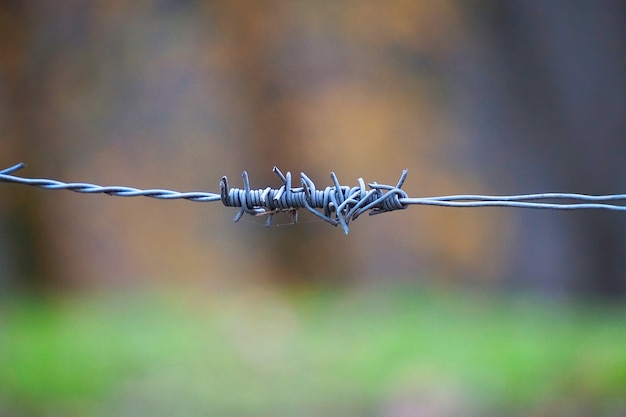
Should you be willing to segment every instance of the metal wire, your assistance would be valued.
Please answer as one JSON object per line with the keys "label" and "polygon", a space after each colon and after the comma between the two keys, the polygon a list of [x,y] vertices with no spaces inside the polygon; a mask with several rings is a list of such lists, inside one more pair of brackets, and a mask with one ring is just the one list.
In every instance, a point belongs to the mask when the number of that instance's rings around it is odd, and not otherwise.
{"label": "metal wire", "polygon": [[[373,182],[366,185],[362,178],[358,178],[358,187],[341,186],[336,175],[331,172],[332,185],[318,191],[312,180],[304,173],[300,174],[301,187],[292,187],[292,176],[289,172],[285,175],[275,166],[273,170],[283,184],[278,188],[251,189],[247,171],[242,172],[244,189],[230,187],[225,176],[220,182],[220,193],[200,192],[180,192],[163,189],[140,189],[122,186],[103,186],[86,183],[66,183],[55,180],[18,177],[10,174],[26,166],[21,163],[0,171],[0,182],[24,184],[52,190],[63,189],[83,193],[98,193],[126,197],[143,196],[167,200],[182,199],[199,202],[221,201],[224,206],[240,208],[233,220],[238,222],[244,214],[256,216],[267,215],[266,226],[270,226],[274,215],[281,212],[290,214],[294,223],[298,221],[298,209],[304,209],[334,226],[340,225],[347,235],[349,228],[349,223],[365,212],[373,215],[406,208],[410,205],[428,205],[450,207],[486,207],[491,206],[542,209],[574,210],[581,209],[602,209],[618,211],[626,211],[626,205],[610,204],[606,202],[626,201],[626,194],[604,195],[590,195],[570,193],[549,193],[503,196],[475,195],[458,195],[411,198],[401,188],[409,171],[404,169],[396,186],[382,185]],[[551,200],[551,202],[537,202],[537,200]]]}
{"label": "metal wire", "polygon": [[7,169],[0,171],[0,182],[19,183],[52,190],[65,189],[76,192],[85,193],[101,193],[118,196],[126,197],[143,196],[161,199],[184,199],[201,202],[216,201],[220,200],[220,194],[202,192],[187,192],[183,193],[170,190],[158,189],[138,189],[130,187],[120,186],[102,186],[86,183],[66,183],[50,179],[33,179],[8,175],[26,166],[24,163],[20,163]]}

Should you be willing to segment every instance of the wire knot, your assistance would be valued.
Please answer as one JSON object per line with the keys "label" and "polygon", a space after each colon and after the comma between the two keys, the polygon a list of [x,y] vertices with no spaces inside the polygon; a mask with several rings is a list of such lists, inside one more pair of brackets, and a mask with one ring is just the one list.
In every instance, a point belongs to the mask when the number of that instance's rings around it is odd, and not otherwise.
{"label": "wire knot", "polygon": [[285,175],[275,166],[272,171],[277,174],[283,185],[279,188],[251,189],[247,171],[242,172],[244,187],[243,189],[229,187],[227,176],[223,177],[220,183],[220,197],[224,206],[240,208],[233,220],[238,222],[244,214],[256,216],[267,215],[266,225],[270,227],[274,214],[281,212],[286,212],[290,214],[294,223],[298,221],[298,209],[305,209],[334,226],[340,225],[348,235],[350,221],[354,220],[366,211],[373,215],[406,208],[406,204],[401,201],[409,196],[400,188],[406,179],[409,170],[404,170],[396,186],[382,185],[370,182],[367,188],[362,178],[358,179],[359,186],[353,187],[341,186],[335,174],[331,172],[332,186],[328,186],[322,190],[317,190],[312,180],[304,173],[300,173],[301,187],[292,187],[292,179],[290,171]]}

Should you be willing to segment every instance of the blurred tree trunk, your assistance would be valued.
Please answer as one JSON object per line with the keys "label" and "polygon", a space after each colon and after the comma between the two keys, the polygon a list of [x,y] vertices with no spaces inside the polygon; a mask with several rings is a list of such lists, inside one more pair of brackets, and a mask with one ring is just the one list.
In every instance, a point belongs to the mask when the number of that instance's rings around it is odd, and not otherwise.
{"label": "blurred tree trunk", "polygon": [[[5,93],[0,125],[3,169],[22,160],[36,166],[45,166],[50,154],[45,151],[46,136],[43,124],[45,120],[45,67],[33,56],[32,39],[33,25],[29,10],[22,1],[2,1],[0,5],[0,37],[2,44],[0,55],[0,82]],[[0,260],[4,265],[1,274],[6,274],[0,281],[18,288],[39,291],[53,287],[62,280],[55,260],[55,246],[51,220],[41,194],[25,187],[2,185],[2,234],[3,255],[8,259]]]}
{"label": "blurred tree trunk", "polygon": [[[546,2],[500,1],[479,2],[467,10],[478,38],[468,42],[469,53],[465,58],[471,81],[473,140],[483,152],[481,164],[501,173],[499,184],[513,192],[563,191],[596,194],[625,193],[626,187],[625,163],[626,159],[626,84],[623,53],[626,39],[625,10],[621,2],[609,0],[593,2],[571,2],[563,0]],[[623,213],[592,211],[540,213],[525,211],[519,214],[521,239],[513,249],[510,281],[517,287],[527,281],[549,293],[576,291],[605,296],[626,295],[626,218]]]}

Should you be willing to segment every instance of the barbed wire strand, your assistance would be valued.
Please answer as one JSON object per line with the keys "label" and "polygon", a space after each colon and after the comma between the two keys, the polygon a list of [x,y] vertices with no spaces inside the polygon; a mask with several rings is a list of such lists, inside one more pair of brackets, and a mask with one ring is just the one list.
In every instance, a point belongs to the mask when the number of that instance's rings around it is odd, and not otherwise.
{"label": "barbed wire strand", "polygon": [[[27,178],[10,175],[25,166],[24,162],[0,171],[0,182],[23,184],[51,190],[63,189],[88,194],[102,193],[114,196],[129,197],[142,196],[166,200],[183,199],[198,202],[221,201],[224,206],[240,208],[233,220],[238,222],[245,213],[254,216],[267,215],[266,226],[270,226],[274,215],[283,212],[290,214],[294,223],[298,222],[298,209],[305,209],[321,219],[335,226],[340,225],[347,235],[349,228],[349,223],[365,212],[374,215],[407,208],[411,205],[424,205],[448,207],[508,207],[562,210],[595,209],[626,211],[626,205],[612,204],[607,202],[626,201],[626,194],[602,195],[591,195],[572,193],[542,193],[506,196],[476,195],[472,194],[411,198],[401,188],[408,174],[408,170],[404,170],[395,186],[377,184],[376,182],[365,184],[362,178],[357,179],[358,187],[341,186],[335,173],[330,174],[333,185],[318,191],[312,180],[304,173],[300,173],[301,187],[292,187],[292,177],[289,171],[285,175],[275,166],[273,170],[283,184],[278,188],[251,189],[247,171],[242,172],[244,189],[229,187],[227,178],[223,177],[220,182],[220,194],[202,191],[182,192],[164,189],[140,189],[123,186],[102,186],[83,182],[67,183],[51,179]],[[536,200],[551,200],[551,202],[540,202]]]}

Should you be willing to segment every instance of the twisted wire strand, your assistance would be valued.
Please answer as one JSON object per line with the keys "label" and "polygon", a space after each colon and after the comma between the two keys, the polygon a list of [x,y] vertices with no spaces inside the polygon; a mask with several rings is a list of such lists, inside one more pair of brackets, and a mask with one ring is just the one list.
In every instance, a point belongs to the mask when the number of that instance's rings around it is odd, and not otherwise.
{"label": "twisted wire strand", "polygon": [[[245,213],[254,216],[267,215],[266,226],[270,226],[274,215],[283,212],[290,214],[294,223],[298,221],[298,209],[304,209],[334,226],[341,226],[347,235],[349,228],[349,223],[367,211],[369,216],[407,208],[410,205],[428,205],[448,207],[486,207],[490,206],[566,210],[589,209],[602,209],[618,211],[626,211],[626,205],[610,204],[608,202],[626,201],[626,194],[602,195],[591,195],[571,193],[544,193],[506,196],[472,195],[474,194],[411,198],[401,189],[409,171],[404,169],[396,186],[382,185],[373,182],[366,185],[362,178],[358,178],[358,187],[341,186],[335,173],[330,174],[333,185],[320,190],[306,174],[300,173],[301,187],[293,187],[291,172],[284,174],[275,166],[273,170],[283,184],[278,188],[251,189],[247,171],[242,172],[244,188],[230,188],[227,177],[223,177],[220,182],[220,193],[200,192],[180,192],[164,189],[140,189],[122,186],[103,186],[86,183],[69,183],[48,179],[24,178],[10,174],[26,166],[21,163],[0,171],[0,182],[24,184],[52,190],[63,189],[83,193],[100,193],[125,197],[142,196],[167,200],[182,199],[199,202],[221,201],[224,206],[240,208],[233,220],[238,222]],[[537,202],[537,200],[553,200],[550,202]],[[569,200],[563,203],[558,200]]]}
{"label": "twisted wire strand", "polygon": [[185,199],[199,202],[220,201],[220,194],[205,192],[180,192],[163,189],[140,189],[123,186],[103,186],[87,183],[65,183],[60,181],[49,179],[39,179],[25,178],[11,175],[9,174],[25,167],[25,163],[20,163],[7,169],[0,171],[0,182],[16,183],[29,185],[41,188],[54,190],[63,189],[81,193],[102,193],[110,195],[125,197],[143,196],[160,199]]}

